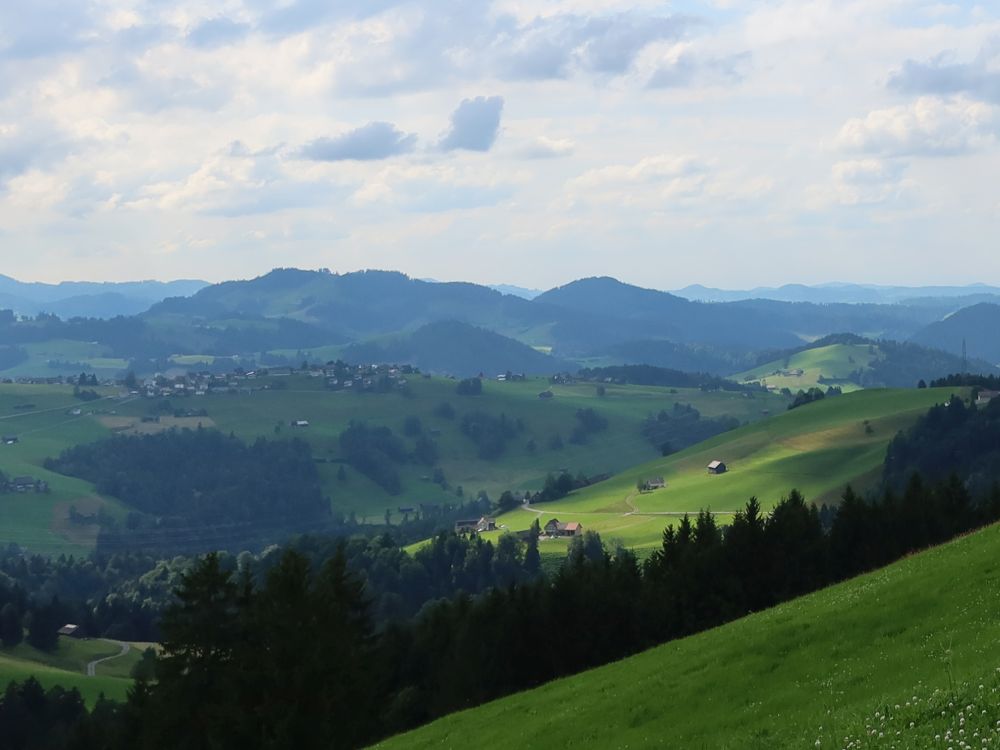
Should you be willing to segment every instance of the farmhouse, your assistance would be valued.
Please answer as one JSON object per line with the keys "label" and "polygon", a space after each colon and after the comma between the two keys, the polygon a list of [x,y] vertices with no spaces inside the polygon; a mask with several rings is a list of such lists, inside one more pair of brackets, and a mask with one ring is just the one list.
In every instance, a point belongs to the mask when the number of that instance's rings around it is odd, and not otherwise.
{"label": "farmhouse", "polygon": [[714,474],[722,474],[727,471],[727,467],[725,463],[720,460],[713,460],[708,464],[707,469],[709,473]]}
{"label": "farmhouse", "polygon": [[1000,395],[1000,391],[987,390],[985,389],[979,391],[976,403],[977,406],[983,406],[989,404],[992,400]]}
{"label": "farmhouse", "polygon": [[563,523],[554,518],[546,523],[542,530],[545,535],[549,537],[570,537],[582,535],[582,523],[574,522]]}
{"label": "farmhouse", "polygon": [[476,531],[479,532],[491,531],[496,530],[497,527],[495,519],[485,516],[480,518],[477,524]]}
{"label": "farmhouse", "polygon": [[457,520],[454,528],[456,534],[474,533],[478,530],[479,520],[473,519]]}
{"label": "farmhouse", "polygon": [[645,480],[644,485],[646,490],[653,490],[665,488],[666,484],[664,479],[661,475],[661,477],[655,477]]}

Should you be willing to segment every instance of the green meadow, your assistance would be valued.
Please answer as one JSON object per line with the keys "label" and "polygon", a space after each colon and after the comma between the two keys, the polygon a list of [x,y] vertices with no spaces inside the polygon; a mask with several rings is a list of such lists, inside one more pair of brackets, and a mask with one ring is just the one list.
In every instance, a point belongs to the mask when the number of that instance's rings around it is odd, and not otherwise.
{"label": "green meadow", "polygon": [[[70,506],[75,506],[81,514],[95,513],[102,508],[116,516],[124,511],[114,500],[99,497],[89,483],[48,471],[43,466],[44,460],[71,445],[96,440],[111,434],[92,412],[97,411],[111,412],[122,408],[122,402],[113,397],[117,390],[97,388],[106,399],[85,403],[73,397],[71,386],[0,384],[0,434],[16,436],[19,442],[14,445],[0,445],[0,470],[9,476],[30,476],[48,482],[51,491],[46,494],[0,494],[0,543],[16,542],[34,553],[84,554],[92,548],[96,539],[97,525],[70,525],[68,518]],[[79,408],[80,415],[72,413]]]}
{"label": "green meadow", "polygon": [[[558,501],[520,509],[501,516],[499,523],[513,530],[525,528],[537,517],[543,525],[549,518],[582,523],[585,529],[597,530],[607,542],[646,551],[659,544],[663,528],[678,516],[706,509],[725,516],[741,508],[750,496],[755,496],[768,509],[795,487],[810,501],[835,504],[847,483],[862,491],[878,480],[889,440],[935,404],[946,401],[954,389],[880,389],[854,392],[803,406],[717,436],[672,455],[628,468],[605,481],[576,492]],[[667,482],[663,489],[639,492],[638,482],[661,477]],[[542,550],[561,554],[566,546],[563,540],[545,540]],[[720,475],[709,474],[707,464],[715,459],[725,462],[729,471]]]}
{"label": "green meadow", "polygon": [[135,644],[127,654],[97,665],[95,677],[87,677],[87,666],[89,662],[119,654],[122,649],[117,644],[95,639],[78,640],[61,636],[57,648],[51,653],[38,650],[24,643],[10,649],[0,649],[0,686],[4,687],[11,681],[22,681],[32,676],[47,688],[57,685],[66,688],[77,688],[88,704],[92,705],[100,695],[123,701],[132,682],[130,671],[139,660],[145,644]]}
{"label": "green meadow", "polygon": [[[798,352],[785,359],[774,360],[751,370],[733,376],[734,380],[742,382],[762,382],[779,389],[787,387],[794,392],[821,385],[818,379],[822,376],[826,381],[823,385],[835,384],[846,392],[861,388],[846,378],[857,369],[864,369],[879,356],[877,346],[871,351],[868,345],[834,344]],[[803,374],[789,374],[796,370],[801,370]]]}
{"label": "green meadow", "polygon": [[[888,567],[698,635],[672,642],[624,660],[450,716],[377,745],[386,749],[489,747],[550,748],[841,748],[847,735],[866,738],[863,747],[949,747],[932,738],[938,724],[954,724],[954,747],[959,747],[956,700],[975,702],[976,715],[988,708],[991,721],[999,717],[995,674],[1000,662],[1000,526],[995,526],[908,558]],[[887,712],[900,717],[885,723],[899,736],[869,739],[867,727]],[[909,720],[922,723],[913,734],[927,739],[926,744],[906,743]],[[915,698],[934,708],[934,714],[909,702]]]}
{"label": "green meadow", "polygon": [[[310,443],[317,458],[329,460],[318,467],[335,510],[371,520],[381,520],[388,508],[398,520],[398,507],[457,502],[455,488],[462,487],[465,498],[484,490],[494,499],[505,490],[540,490],[547,474],[565,471],[590,475],[620,471],[655,457],[659,452],[640,433],[641,420],[676,403],[693,404],[706,418],[729,414],[744,422],[756,421],[785,408],[786,398],[760,393],[749,399],[740,393],[634,386],[607,386],[605,395],[598,398],[595,384],[550,385],[545,378],[506,383],[484,381],[482,396],[460,396],[455,392],[456,382],[445,378],[408,378],[409,393],[365,393],[326,390],[323,379],[299,375],[246,382],[247,387],[277,382],[281,388],[174,401],[177,407],[206,409],[208,416],[164,423],[213,426],[245,439],[298,437]],[[399,495],[390,495],[372,481],[346,466],[346,481],[337,480],[340,458],[339,435],[354,420],[389,427],[400,437],[406,416],[418,416],[426,433],[437,443],[441,468],[450,487],[447,491],[431,481],[432,468],[411,463],[397,466],[404,487]],[[474,410],[523,422],[524,430],[509,442],[503,455],[494,460],[479,459],[476,446],[460,430],[461,416]],[[608,430],[592,435],[584,446],[569,443],[577,409],[592,408],[608,419]],[[137,420],[151,405],[147,400],[121,406],[120,414]],[[455,409],[454,419],[443,418],[434,412],[445,401]],[[557,450],[548,446],[551,438],[559,434],[564,447]],[[290,427],[296,419],[310,422],[307,428]],[[538,399],[539,392],[550,389],[554,398]],[[527,445],[534,440],[534,453]]]}
{"label": "green meadow", "polygon": [[[454,381],[441,378],[409,378],[409,395],[328,391],[320,377],[296,376],[246,382],[253,388],[280,382],[278,389],[173,399],[174,409],[206,409],[208,417],[182,418],[165,417],[156,425],[141,422],[155,403],[144,399],[119,399],[117,389],[98,389],[106,400],[85,403],[73,397],[71,386],[0,384],[0,433],[18,436],[17,445],[0,445],[0,470],[10,476],[28,475],[49,482],[50,494],[0,494],[0,543],[15,542],[36,553],[86,553],[96,541],[97,525],[70,525],[68,515],[71,505],[85,515],[102,509],[119,516],[126,511],[113,499],[99,497],[88,483],[44,470],[43,461],[70,446],[105,438],[114,432],[139,433],[174,427],[217,427],[247,440],[297,438],[309,441],[317,458],[328,461],[317,465],[334,510],[372,521],[381,521],[387,508],[400,521],[399,507],[458,502],[456,488],[462,487],[465,498],[484,490],[495,499],[503,490],[539,490],[547,474],[563,471],[590,475],[619,471],[657,456],[656,448],[640,435],[641,420],[676,403],[693,404],[706,418],[727,414],[747,423],[785,409],[786,399],[772,394],[756,394],[752,399],[736,393],[634,386],[607,386],[605,396],[598,398],[594,384],[552,385],[553,399],[538,399],[538,393],[551,387],[546,379],[507,383],[485,382],[482,396],[458,396]],[[353,419],[390,427],[400,436],[407,416],[416,416],[437,444],[448,490],[431,481],[432,468],[411,463],[398,465],[403,491],[394,496],[348,466],[345,481],[338,478],[341,457],[338,437]],[[462,415],[477,410],[523,422],[524,428],[498,460],[479,459],[476,446],[459,430]],[[608,419],[608,428],[579,446],[568,442],[578,408],[592,408]],[[456,416],[449,420],[434,413],[443,401],[452,405]],[[564,447],[556,451],[548,445],[553,436],[560,435]],[[300,418],[309,421],[307,429],[288,426]]]}
{"label": "green meadow", "polygon": [[45,342],[27,343],[20,346],[28,353],[28,359],[14,367],[0,370],[0,378],[13,379],[24,376],[40,377],[75,376],[84,371],[89,375],[96,375],[99,379],[120,377],[128,365],[127,360],[110,356],[110,348],[104,345],[82,341],[53,339]]}

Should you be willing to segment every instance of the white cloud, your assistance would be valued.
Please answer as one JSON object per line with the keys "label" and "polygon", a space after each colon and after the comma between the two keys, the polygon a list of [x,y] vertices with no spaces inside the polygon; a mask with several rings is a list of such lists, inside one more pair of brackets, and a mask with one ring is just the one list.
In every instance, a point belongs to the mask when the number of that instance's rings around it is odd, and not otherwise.
{"label": "white cloud", "polygon": [[837,145],[846,150],[887,155],[910,155],[943,156],[959,154],[983,148],[994,143],[1000,126],[1000,115],[996,107],[964,98],[945,100],[932,97],[922,97],[910,104],[875,110],[863,118],[851,119],[842,126],[836,140]]}
{"label": "white cloud", "polygon": [[842,205],[862,205],[879,204],[903,198],[914,189],[913,183],[903,179],[907,165],[895,161],[891,162],[877,159],[862,159],[841,161],[834,164],[831,170],[832,181],[829,196],[833,201]]}
{"label": "white cloud", "polygon": [[[872,248],[885,246],[885,236],[844,234],[844,224],[905,213],[910,220],[891,241],[905,247],[947,242],[965,269],[994,251],[996,201],[992,175],[1000,172],[995,91],[1000,14],[989,6],[943,11],[930,0],[768,0],[700,0],[667,6],[655,0],[342,0],[219,0],[105,0],[69,4],[43,1],[0,5],[0,217],[7,252],[4,271],[29,277],[60,275],[230,275],[237,265],[253,272],[284,264],[399,267],[417,274],[490,281],[494,271],[483,258],[510,257],[536,287],[587,273],[613,273],[667,285],[704,280],[705,252],[737,283],[774,283],[808,246],[825,248],[846,267],[875,273]],[[841,267],[817,260],[809,272],[841,277]],[[959,214],[966,229],[959,243],[948,232]],[[456,254],[454,247],[488,250]]]}
{"label": "white cloud", "polygon": [[515,150],[518,156],[529,159],[543,159],[567,157],[573,154],[576,145],[571,139],[565,138],[560,139],[543,136],[539,136]]}

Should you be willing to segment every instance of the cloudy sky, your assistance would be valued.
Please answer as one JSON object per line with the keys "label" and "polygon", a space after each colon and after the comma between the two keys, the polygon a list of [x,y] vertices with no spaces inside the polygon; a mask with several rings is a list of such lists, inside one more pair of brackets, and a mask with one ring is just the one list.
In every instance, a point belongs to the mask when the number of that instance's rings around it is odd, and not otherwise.
{"label": "cloudy sky", "polygon": [[9,0],[0,5],[0,272],[26,280],[249,277],[278,266],[399,269],[415,276],[549,287],[582,276],[604,274],[662,289],[698,282],[723,287],[840,280],[882,283],[1000,283],[1000,14],[996,4],[910,0],[720,0],[665,2],[598,0],[217,0]]}

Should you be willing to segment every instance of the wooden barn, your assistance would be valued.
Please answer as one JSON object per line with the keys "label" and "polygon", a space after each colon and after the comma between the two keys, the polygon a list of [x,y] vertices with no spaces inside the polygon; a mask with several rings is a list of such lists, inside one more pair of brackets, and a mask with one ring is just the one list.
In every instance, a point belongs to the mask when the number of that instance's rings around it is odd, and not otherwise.
{"label": "wooden barn", "polygon": [[714,474],[721,474],[726,473],[727,469],[726,465],[723,461],[719,460],[713,460],[708,464],[707,469],[709,473]]}

